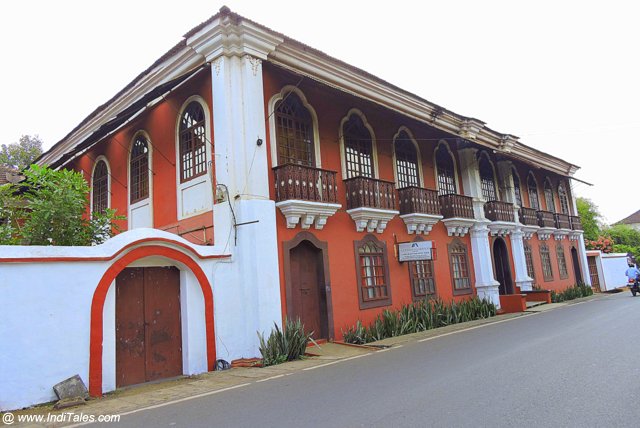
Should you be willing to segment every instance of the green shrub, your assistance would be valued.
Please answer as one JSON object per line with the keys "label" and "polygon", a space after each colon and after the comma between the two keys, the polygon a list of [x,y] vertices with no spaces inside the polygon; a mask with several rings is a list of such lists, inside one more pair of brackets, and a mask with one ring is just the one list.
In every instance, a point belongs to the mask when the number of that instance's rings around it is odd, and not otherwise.
{"label": "green shrub", "polygon": [[259,349],[261,353],[263,361],[263,366],[268,366],[299,359],[304,356],[307,344],[310,339],[313,332],[307,334],[304,330],[304,326],[299,318],[294,321],[291,321],[285,318],[284,326],[282,330],[274,322],[274,327],[266,341],[262,333],[258,333],[260,344]]}
{"label": "green shrub", "polygon": [[591,296],[594,293],[591,287],[584,284],[577,284],[577,285],[570,287],[559,293],[552,290],[551,293],[551,297],[552,303],[558,303],[583,297]]}
{"label": "green shrub", "polygon": [[403,305],[399,310],[385,310],[377,316],[369,326],[364,326],[359,320],[354,327],[349,327],[342,331],[344,341],[348,343],[363,344],[391,337],[418,332],[453,324],[479,319],[488,318],[495,315],[497,310],[493,303],[475,297],[466,301],[445,303],[441,299],[423,300],[407,305]]}

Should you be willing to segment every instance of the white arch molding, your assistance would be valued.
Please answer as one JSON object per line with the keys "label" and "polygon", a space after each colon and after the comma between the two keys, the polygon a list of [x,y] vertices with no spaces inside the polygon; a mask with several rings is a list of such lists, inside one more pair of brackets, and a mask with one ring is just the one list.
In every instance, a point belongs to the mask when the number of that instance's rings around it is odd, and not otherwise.
{"label": "white arch molding", "polygon": [[347,176],[346,157],[346,153],[344,145],[344,136],[342,131],[345,123],[349,120],[352,115],[358,115],[369,132],[371,136],[372,146],[372,160],[373,178],[379,179],[378,160],[377,147],[375,134],[372,127],[368,122],[365,115],[358,109],[352,107],[348,112],[342,119],[338,130],[339,134],[340,154],[342,174],[343,180],[348,178]]}
{"label": "white arch molding", "polygon": [[[211,169],[213,165],[211,147],[212,143],[211,130],[211,115],[209,107],[205,100],[199,95],[193,95],[186,99],[182,105],[177,115],[175,125],[175,159],[176,165],[175,169],[177,200],[177,219],[180,220],[198,215],[213,209],[213,199],[212,178]],[[206,139],[205,148],[207,168],[207,173],[201,176],[192,179],[184,183],[180,183],[180,171],[181,165],[179,140],[180,130],[180,122],[185,109],[193,101],[198,102],[203,109],[205,116],[205,135]]]}
{"label": "white arch molding", "polygon": [[271,97],[268,104],[269,130],[270,142],[271,162],[273,167],[278,166],[278,158],[277,127],[275,115],[275,108],[277,103],[285,98],[290,93],[296,94],[300,99],[307,110],[310,114],[312,121],[312,132],[314,148],[314,160],[316,169],[322,167],[321,161],[320,138],[319,133],[318,118],[315,110],[311,105],[302,91],[298,88],[292,85],[287,85],[282,88],[280,92]]}
{"label": "white arch molding", "polygon": [[100,161],[104,161],[107,167],[107,207],[111,209],[111,171],[110,164],[107,158],[103,155],[99,155],[95,160],[91,171],[90,182],[90,190],[91,188],[90,197],[90,210],[92,214],[94,211],[93,205],[94,181],[94,175],[96,167]]}
{"label": "white arch molding", "polygon": [[458,177],[458,171],[456,158],[450,148],[449,144],[443,139],[441,139],[436,146],[433,153],[433,161],[435,178],[436,190],[439,191],[438,186],[438,177],[437,154],[440,146],[444,146],[448,152],[452,159],[453,164],[454,168],[454,179],[456,187],[456,191],[460,194],[461,190]]}
{"label": "white arch molding", "polygon": [[[153,168],[153,163],[152,144],[150,136],[146,130],[139,130],[134,133],[129,145],[127,161],[127,184],[128,188],[127,195],[128,217],[128,228],[131,229],[141,227],[153,227],[153,176],[152,172]],[[148,177],[148,191],[149,193],[147,198],[132,204],[131,201],[131,159],[132,149],[136,139],[139,135],[143,137],[147,140],[148,169],[147,173]]]}
{"label": "white arch molding", "polygon": [[396,141],[399,137],[402,132],[405,132],[409,137],[409,139],[414,146],[416,151],[417,163],[418,183],[420,187],[424,188],[423,172],[422,165],[422,158],[419,146],[413,134],[405,125],[400,126],[398,130],[392,139],[393,143],[392,157],[394,178],[396,188],[398,188],[399,184],[397,167],[396,146]]}

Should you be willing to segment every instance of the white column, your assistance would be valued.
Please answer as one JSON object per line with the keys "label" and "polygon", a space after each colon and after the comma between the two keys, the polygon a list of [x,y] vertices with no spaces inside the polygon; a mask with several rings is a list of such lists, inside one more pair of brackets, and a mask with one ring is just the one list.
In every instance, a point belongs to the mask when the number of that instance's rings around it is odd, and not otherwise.
{"label": "white column", "polygon": [[[577,242],[577,248],[579,255],[583,280],[585,285],[592,286],[588,267],[588,263],[586,254],[586,250],[583,233],[580,233]],[[571,181],[570,180],[569,185],[571,196],[572,211],[576,216],[579,215],[577,208],[577,205],[575,195]]]}
{"label": "white column", "polygon": [[494,279],[491,252],[489,241],[489,230],[487,226],[488,221],[478,221],[470,230],[471,245],[476,283],[475,284],[477,294],[480,299],[485,299],[489,300],[495,304],[497,308],[500,308],[499,289],[499,282]]}
{"label": "white column", "polygon": [[511,240],[512,253],[514,261],[515,275],[515,280],[516,284],[520,289],[522,291],[531,291],[532,289],[533,279],[528,276],[525,253],[524,250],[523,233],[519,226],[511,234],[510,240]]}
{"label": "white column", "polygon": [[592,286],[589,270],[583,233],[579,233],[579,238],[577,242],[578,243],[577,247],[580,259],[581,268],[583,279],[584,285]]}
{"label": "white column", "polygon": [[[267,153],[263,81],[261,60],[245,53],[234,54],[228,53],[213,59],[211,68],[213,99],[213,113],[215,156],[215,176],[219,191],[223,184],[228,192],[228,197],[214,205],[214,227],[215,245],[226,247],[233,255],[233,262],[224,273],[224,279],[214,287],[223,301],[215,301],[216,315],[217,351],[229,350],[228,359],[259,356],[257,330],[269,333],[274,323],[281,324],[281,308],[275,202],[269,199],[269,172]],[[227,319],[217,319],[224,314]]]}
{"label": "white column", "polygon": [[491,252],[489,241],[489,229],[487,225],[491,222],[484,217],[484,200],[482,196],[478,163],[476,158],[477,148],[464,148],[459,150],[462,183],[466,196],[473,196],[474,215],[476,219],[476,223],[470,230],[471,248],[473,259],[475,277],[476,281],[475,285],[478,297],[492,301],[500,309],[499,290],[499,283],[494,279]]}
{"label": "white column", "polygon": [[504,202],[516,204],[515,198],[515,194],[513,178],[512,173],[512,165],[511,161],[503,161],[497,161],[497,169],[500,191]]}
{"label": "white column", "polygon": [[474,215],[476,219],[484,220],[484,205],[485,201],[482,196],[481,184],[480,179],[478,162],[476,157],[477,149],[473,148],[463,148],[458,151],[460,161],[462,184],[465,195],[473,198]]}

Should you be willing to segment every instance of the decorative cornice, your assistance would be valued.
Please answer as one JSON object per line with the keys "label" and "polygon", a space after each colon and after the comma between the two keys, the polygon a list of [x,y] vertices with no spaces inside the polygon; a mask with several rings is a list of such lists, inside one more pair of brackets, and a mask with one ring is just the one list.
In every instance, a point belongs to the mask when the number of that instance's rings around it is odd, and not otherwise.
{"label": "decorative cornice", "polygon": [[276,207],[278,207],[286,219],[287,224],[287,228],[295,228],[299,222],[302,229],[309,229],[313,224],[316,230],[322,230],[330,216],[334,215],[341,206],[340,204],[335,204],[298,200],[288,200],[276,203]]}
{"label": "decorative cornice", "polygon": [[359,207],[345,211],[351,216],[355,223],[356,229],[358,232],[362,232],[366,229],[370,233],[374,231],[381,234],[386,228],[388,222],[400,212],[393,210],[387,210],[365,207]]}
{"label": "decorative cornice", "polygon": [[283,41],[282,37],[266,30],[247,20],[237,20],[233,15],[225,14],[220,16],[187,38],[186,43],[197,53],[205,57],[206,61],[210,61],[220,56],[241,56],[248,55],[265,61],[268,55]]}
{"label": "decorative cornice", "polygon": [[412,213],[408,214],[400,215],[400,218],[404,221],[407,228],[407,234],[421,234],[428,235],[432,229],[435,224],[444,217],[440,215],[435,215],[419,213]]}

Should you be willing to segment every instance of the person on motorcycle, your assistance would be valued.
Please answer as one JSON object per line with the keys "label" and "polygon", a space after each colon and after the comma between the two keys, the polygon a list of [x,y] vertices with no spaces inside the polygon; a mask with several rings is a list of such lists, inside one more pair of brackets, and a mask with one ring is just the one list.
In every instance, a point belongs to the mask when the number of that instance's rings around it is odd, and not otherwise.
{"label": "person on motorcycle", "polygon": [[632,264],[628,264],[628,268],[625,273],[625,274],[628,278],[630,283],[632,282],[637,283],[640,278],[640,271],[636,266]]}

